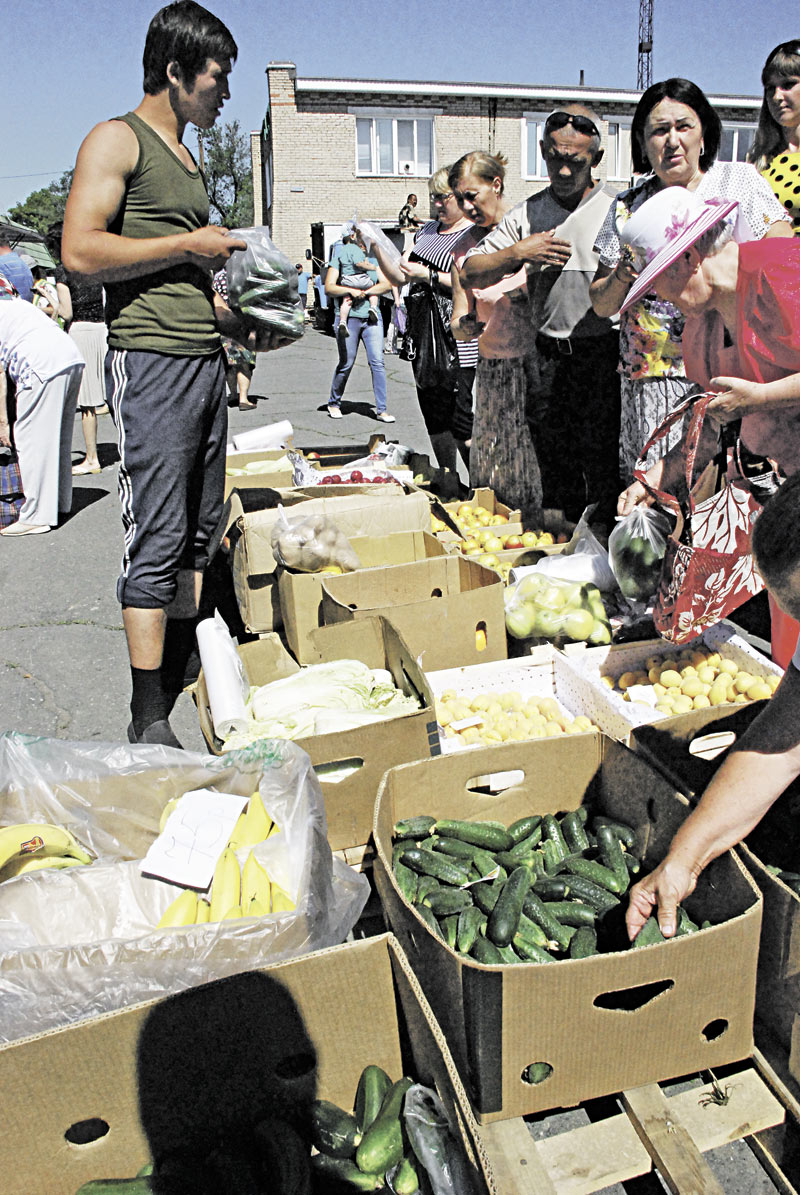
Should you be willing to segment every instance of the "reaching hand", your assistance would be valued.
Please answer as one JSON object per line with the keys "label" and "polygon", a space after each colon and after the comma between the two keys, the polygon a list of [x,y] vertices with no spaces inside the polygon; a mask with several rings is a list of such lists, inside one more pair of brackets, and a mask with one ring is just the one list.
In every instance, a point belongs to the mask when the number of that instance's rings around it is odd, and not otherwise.
{"label": "reaching hand", "polygon": [[539,265],[543,267],[548,266],[564,267],[571,254],[572,247],[570,242],[556,237],[554,229],[546,232],[537,233],[521,240],[517,246],[517,252],[521,261]]}
{"label": "reaching hand", "polygon": [[623,516],[628,515],[639,504],[651,505],[654,500],[640,481],[635,481],[618,496],[617,511],[618,515]]}
{"label": "reaching hand", "polygon": [[657,906],[659,926],[664,937],[673,937],[677,928],[677,908],[695,888],[698,874],[669,856],[650,874],[631,888],[626,923],[630,941],[634,940],[653,911]]}
{"label": "reaching hand", "polygon": [[200,266],[214,270],[220,269],[236,249],[247,249],[245,240],[232,236],[225,228],[209,225],[186,234],[187,248],[190,259]]}
{"label": "reaching hand", "polygon": [[731,422],[756,411],[762,398],[762,387],[757,383],[734,377],[717,377],[710,380],[710,389],[718,392],[718,396],[710,402],[707,409],[709,414],[721,423]]}

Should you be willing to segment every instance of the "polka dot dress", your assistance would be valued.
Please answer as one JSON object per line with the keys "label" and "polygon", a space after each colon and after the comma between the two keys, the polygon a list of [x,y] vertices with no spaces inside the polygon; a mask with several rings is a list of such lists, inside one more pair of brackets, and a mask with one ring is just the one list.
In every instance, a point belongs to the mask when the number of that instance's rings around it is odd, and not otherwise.
{"label": "polka dot dress", "polygon": [[792,221],[795,236],[800,236],[800,151],[779,153],[762,172]]}

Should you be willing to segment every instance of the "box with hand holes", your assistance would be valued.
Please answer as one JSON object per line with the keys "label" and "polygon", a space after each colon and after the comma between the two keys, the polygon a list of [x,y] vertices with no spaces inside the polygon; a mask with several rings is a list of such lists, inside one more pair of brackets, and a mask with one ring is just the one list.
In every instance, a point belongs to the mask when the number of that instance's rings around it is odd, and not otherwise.
{"label": "box with hand holes", "polygon": [[322,617],[325,625],[383,615],[395,626],[426,671],[508,658],[503,599],[504,586],[499,574],[462,557],[445,556],[410,563],[326,577],[323,583]]}
{"label": "box with hand holes", "polygon": [[[205,1190],[211,1171],[205,1157],[216,1147],[235,1153],[245,1141],[253,1146],[252,1128],[263,1118],[285,1115],[288,1106],[300,1117],[305,1099],[318,1097],[352,1109],[361,1068],[370,1063],[380,1066],[395,1080],[406,1074],[438,1092],[463,1170],[462,1195],[501,1195],[445,1040],[395,938],[385,934],[189,989],[167,1000],[139,1003],[115,1013],[0,1047],[0,1081],[5,1098],[4,1131],[0,1138],[4,1195],[72,1195],[85,1181],[104,1178],[130,1178],[146,1161],[176,1153],[199,1167],[199,1181],[179,1188],[185,1192]],[[241,1173],[230,1169],[226,1189],[232,1195],[247,1195],[253,1188],[237,1182]],[[360,994],[369,995],[369,1013],[366,1017]]]}
{"label": "box with hand holes", "polygon": [[[753,1044],[753,1016],[761,908],[759,890],[731,851],[707,867],[685,908],[696,921],[711,920],[712,928],[659,945],[546,964],[483,965],[450,949],[402,895],[392,875],[392,831],[397,820],[417,815],[510,823],[521,816],[576,809],[582,805],[633,826],[645,873],[663,857],[689,806],[642,758],[610,739],[589,735],[518,743],[458,753],[390,769],[380,786],[375,813],[375,882],[392,930],[399,938],[445,1033],[481,1123],[539,1112],[749,1057]],[[526,1068],[541,1061],[553,1069],[540,1084],[526,1082]],[[488,791],[487,778],[503,791]],[[621,918],[625,903],[613,912]]]}

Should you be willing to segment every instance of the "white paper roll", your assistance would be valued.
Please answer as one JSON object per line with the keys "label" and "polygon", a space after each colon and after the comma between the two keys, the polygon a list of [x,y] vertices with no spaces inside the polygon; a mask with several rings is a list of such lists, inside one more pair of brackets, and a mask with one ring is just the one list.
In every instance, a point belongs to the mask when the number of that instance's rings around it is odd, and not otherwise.
{"label": "white paper roll", "polygon": [[287,419],[279,422],[246,431],[233,437],[232,441],[235,451],[253,451],[259,449],[266,449],[286,447],[293,433],[293,426]]}
{"label": "white paper roll", "polygon": [[245,697],[248,687],[242,664],[233,640],[223,620],[215,613],[215,617],[205,619],[198,624],[196,632],[199,652],[205,680],[214,730],[217,737],[223,740],[233,733],[246,730],[248,722],[245,706]]}

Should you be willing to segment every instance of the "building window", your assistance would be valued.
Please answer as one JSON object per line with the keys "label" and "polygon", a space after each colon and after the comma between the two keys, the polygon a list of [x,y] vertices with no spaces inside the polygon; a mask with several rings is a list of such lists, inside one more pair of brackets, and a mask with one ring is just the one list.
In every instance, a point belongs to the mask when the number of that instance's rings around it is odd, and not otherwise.
{"label": "building window", "polygon": [[429,118],[416,118],[384,116],[356,117],[356,169],[358,174],[371,175],[430,176],[433,171],[433,120]]}
{"label": "building window", "polygon": [[544,126],[548,113],[529,113],[522,117],[522,171],[524,179],[544,180],[548,179],[546,164],[541,154],[540,145],[543,135]]}
{"label": "building window", "polygon": [[617,120],[608,122],[607,129],[607,143],[605,155],[606,176],[608,180],[621,181],[630,181],[632,174],[631,145],[631,129],[629,121],[625,122]]}
{"label": "building window", "polygon": [[723,122],[722,133],[718,155],[718,160],[722,162],[744,162],[754,139],[756,128],[755,124],[738,124]]}

